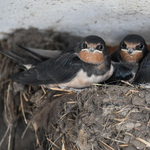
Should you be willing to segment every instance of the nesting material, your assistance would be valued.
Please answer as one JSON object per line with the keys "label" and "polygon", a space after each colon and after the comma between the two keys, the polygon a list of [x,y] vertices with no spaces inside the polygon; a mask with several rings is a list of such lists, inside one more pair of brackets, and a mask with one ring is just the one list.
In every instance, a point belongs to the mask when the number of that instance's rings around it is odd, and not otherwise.
{"label": "nesting material", "polygon": [[[11,82],[8,77],[14,73],[19,71],[15,64],[10,60],[0,55],[0,103],[1,101],[0,110],[1,114],[0,119],[1,132],[0,137],[0,149],[16,149],[14,150],[26,149],[30,150],[37,149],[52,149],[57,150],[61,149],[66,150],[78,149],[84,150],[105,149],[112,150],[121,149],[119,150],[143,149],[148,150],[150,146],[150,133],[149,126],[150,128],[149,114],[150,110],[149,106],[150,102],[150,90],[148,89],[136,87],[130,84],[124,83],[124,86],[108,85],[94,85],[90,88],[85,89],[76,93],[73,92],[54,89],[45,89],[41,86],[25,86],[21,84]],[[57,33],[50,30],[48,31],[42,31],[32,28],[28,30],[20,29],[9,35],[7,39],[0,41],[2,49],[12,48],[18,50],[15,43],[30,47],[38,48],[64,50],[70,43],[75,43],[81,39],[80,37],[75,37],[71,36],[66,33]],[[114,48],[109,47],[110,53]]]}

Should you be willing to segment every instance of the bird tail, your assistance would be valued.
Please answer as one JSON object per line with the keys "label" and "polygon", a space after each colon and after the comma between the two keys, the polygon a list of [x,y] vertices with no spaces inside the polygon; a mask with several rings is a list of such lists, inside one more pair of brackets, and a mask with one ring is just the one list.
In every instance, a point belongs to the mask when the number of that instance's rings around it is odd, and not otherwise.
{"label": "bird tail", "polygon": [[16,44],[18,45],[17,46],[21,48],[21,49],[27,53],[32,57],[36,59],[41,61],[42,60],[46,60],[52,58],[54,58],[59,55],[62,51],[58,50],[46,50],[33,48],[25,47],[21,45]]}
{"label": "bird tail", "polygon": [[[58,50],[47,50],[31,48],[25,47],[21,45],[18,45],[17,43],[17,45],[23,53],[22,54],[17,52],[13,50],[8,50],[5,52],[1,50],[0,49],[0,54],[2,54],[16,62],[17,62],[18,65],[16,65],[20,67],[18,68],[21,68],[25,70],[29,69],[35,66],[39,63],[48,59],[53,58],[57,56],[62,52]],[[26,54],[28,55],[25,55]]]}
{"label": "bird tail", "polygon": [[0,54],[1,54],[9,58],[15,62],[16,62],[18,67],[25,70],[29,69],[35,66],[40,62],[42,61],[36,59],[32,57],[27,57],[29,56],[24,55],[13,50],[8,50],[5,52],[1,50],[0,49]]}

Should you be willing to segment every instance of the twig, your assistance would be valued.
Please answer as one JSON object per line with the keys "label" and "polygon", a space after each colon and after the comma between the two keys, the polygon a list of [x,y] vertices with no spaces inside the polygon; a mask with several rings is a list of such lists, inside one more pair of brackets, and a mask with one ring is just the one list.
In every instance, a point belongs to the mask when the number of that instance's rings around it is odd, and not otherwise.
{"label": "twig", "polygon": [[72,129],[75,125],[71,126],[71,127],[67,133],[66,135],[68,135]]}
{"label": "twig", "polygon": [[126,134],[133,137],[134,138],[139,141],[143,143],[148,147],[150,147],[150,143],[144,140],[145,139],[137,138],[131,134],[127,132],[124,133]]}
{"label": "twig", "polygon": [[44,94],[36,101],[39,101],[45,97],[45,94]]}
{"label": "twig", "polygon": [[9,130],[10,130],[10,124],[9,124],[5,133],[1,141],[0,142],[0,148],[2,144],[7,135]]}
{"label": "twig", "polygon": [[73,149],[78,150],[72,142],[71,144],[73,147]]}
{"label": "twig", "polygon": [[104,86],[108,87],[110,85],[104,84],[99,84],[93,83],[92,85],[100,86]]}
{"label": "twig", "polygon": [[67,102],[65,103],[72,104],[77,103],[77,101],[69,101],[71,102]]}
{"label": "twig", "polygon": [[45,97],[46,93],[46,92],[43,86],[41,85],[42,90],[44,94],[36,101],[39,101]]}
{"label": "twig", "polygon": [[94,150],[93,144],[91,142],[91,146],[92,150]]}
{"label": "twig", "polygon": [[43,86],[41,84],[41,87],[45,95],[46,95],[46,92]]}
{"label": "twig", "polygon": [[[64,134],[60,134],[59,138],[58,136],[57,138],[53,143],[54,143]],[[51,149],[53,145],[54,144],[52,144],[50,148],[48,149],[50,150],[51,150]]]}
{"label": "twig", "polygon": [[20,92],[20,96],[21,104],[21,108],[24,119],[24,120],[27,125],[27,120],[25,114],[23,105],[22,92]]}
{"label": "twig", "polygon": [[55,94],[57,95],[53,95],[53,97],[57,97],[65,95],[63,94]]}
{"label": "twig", "polygon": [[[65,148],[65,144],[64,135],[62,138],[62,150],[67,150]],[[72,143],[71,142],[71,144],[72,144]]]}
{"label": "twig", "polygon": [[66,113],[62,116],[61,117],[57,122],[62,121],[68,113]]}
{"label": "twig", "polygon": [[9,131],[8,144],[8,150],[9,150],[13,149],[12,140],[12,133],[13,125],[10,125],[10,131],[9,129],[10,133]]}
{"label": "twig", "polygon": [[53,97],[57,97],[65,95],[73,94],[75,92],[67,92],[69,93],[65,93],[53,95]]}
{"label": "twig", "polygon": [[119,145],[119,147],[126,147],[130,145],[127,144],[122,144],[124,145]]}
{"label": "twig", "polygon": [[[59,147],[57,147],[57,145],[55,143],[56,143],[57,140],[62,136],[63,134],[60,135],[53,143],[49,138],[46,139],[52,143],[51,147],[49,149],[51,149],[53,145],[56,147],[60,149]],[[66,135],[69,134],[69,133],[72,129],[75,126],[73,125],[69,130]],[[54,145],[55,144],[55,145]]]}
{"label": "twig", "polygon": [[[131,109],[124,119],[123,118],[122,122],[119,123],[119,125],[123,124],[124,122],[128,117],[132,111],[132,109]],[[120,125],[119,131],[115,139],[115,141],[118,137],[120,133],[121,126]],[[113,141],[112,144],[114,143]]]}
{"label": "twig", "polygon": [[8,150],[13,150],[14,149],[14,145],[13,140],[14,142],[14,136],[15,132],[14,131],[14,127],[12,123],[10,126],[10,127],[8,141]]}
{"label": "twig", "polygon": [[116,142],[125,144],[127,142],[117,140],[103,136],[101,136],[109,140]]}
{"label": "twig", "polygon": [[62,149],[58,146],[48,138],[47,139],[51,144],[52,142],[52,146],[53,145],[59,149]]}
{"label": "twig", "polygon": [[59,91],[69,92],[69,93],[74,91],[70,90],[69,90],[57,88],[49,88],[52,90]]}
{"label": "twig", "polygon": [[5,99],[4,107],[5,113],[5,117],[8,124],[8,129],[9,127],[8,131],[9,131],[8,141],[8,145],[7,150],[12,150],[13,148],[13,140],[14,136],[13,121],[13,115],[12,117],[13,113],[12,111],[11,113],[11,109],[9,105],[10,92],[11,86],[11,82],[8,84],[7,95]]}
{"label": "twig", "polygon": [[28,102],[29,101],[25,93],[23,93],[23,95],[24,99]]}
{"label": "twig", "polygon": [[105,129],[110,117],[110,113],[107,119],[105,125],[104,123],[104,127],[101,134],[102,135]]}
{"label": "twig", "polygon": [[[127,97],[130,93],[130,96],[132,94],[133,95],[133,93],[138,93],[139,91],[134,90],[130,90],[126,93],[125,97]],[[131,97],[132,97],[132,96],[131,96]]]}
{"label": "twig", "polygon": [[[6,112],[8,108],[8,110],[10,115],[10,117],[12,121],[11,111],[9,105],[9,101],[8,103],[9,99],[10,93],[11,81],[8,85],[7,93],[6,104],[7,107]],[[12,124],[9,120],[7,116],[6,115],[6,119],[9,124]],[[7,115],[7,112],[6,113]]]}
{"label": "twig", "polygon": [[119,123],[120,125],[124,123],[124,122],[128,117],[131,113],[132,111],[132,109],[131,109],[124,119],[123,120],[123,121]]}
{"label": "twig", "polygon": [[31,91],[31,85],[29,85],[29,94]]}
{"label": "twig", "polygon": [[[123,106],[120,110],[115,112],[117,114],[122,112],[125,111],[130,108],[129,105],[124,106],[126,107]],[[129,108],[128,109],[128,107],[129,107]]]}
{"label": "twig", "polygon": [[34,127],[36,140],[36,144],[39,145],[40,148],[41,146],[38,138],[37,131],[38,128],[36,123],[32,123],[33,127]]}
{"label": "twig", "polygon": [[109,149],[114,150],[114,149],[105,143],[103,141],[99,140],[102,144],[108,147]]}
{"label": "twig", "polygon": [[136,87],[130,83],[123,80],[121,80],[121,82],[126,84],[132,87]]}
{"label": "twig", "polygon": [[25,134],[31,123],[28,123],[21,137],[23,139]]}

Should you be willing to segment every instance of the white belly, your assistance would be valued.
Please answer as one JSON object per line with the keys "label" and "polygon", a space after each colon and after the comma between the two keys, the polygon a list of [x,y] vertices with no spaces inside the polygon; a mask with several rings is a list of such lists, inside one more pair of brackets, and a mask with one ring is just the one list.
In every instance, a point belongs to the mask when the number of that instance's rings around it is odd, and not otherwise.
{"label": "white belly", "polygon": [[92,83],[98,83],[103,82],[109,78],[113,73],[114,68],[113,68],[112,64],[111,67],[109,71],[108,71],[103,75],[98,75],[100,76],[93,75],[89,77],[87,75],[87,73],[86,73],[82,70],[79,71],[77,76],[72,80],[69,82],[57,85],[60,87],[64,87],[62,88],[66,87],[73,88],[82,88],[91,86]]}

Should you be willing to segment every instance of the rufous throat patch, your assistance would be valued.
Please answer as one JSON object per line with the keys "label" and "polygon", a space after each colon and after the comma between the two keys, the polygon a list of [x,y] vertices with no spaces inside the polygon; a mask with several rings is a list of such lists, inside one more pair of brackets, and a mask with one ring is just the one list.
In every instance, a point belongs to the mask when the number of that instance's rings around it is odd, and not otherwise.
{"label": "rufous throat patch", "polygon": [[84,61],[84,62],[96,64],[101,63],[103,61],[104,61],[105,58],[104,57],[103,53],[91,53],[87,51],[81,51],[78,55],[80,59]]}
{"label": "rufous throat patch", "polygon": [[136,51],[131,54],[128,54],[128,52],[123,50],[120,51],[120,57],[121,55],[122,59],[128,62],[135,63],[135,62],[139,62],[139,61],[143,56],[142,51],[140,51],[136,52]]}

